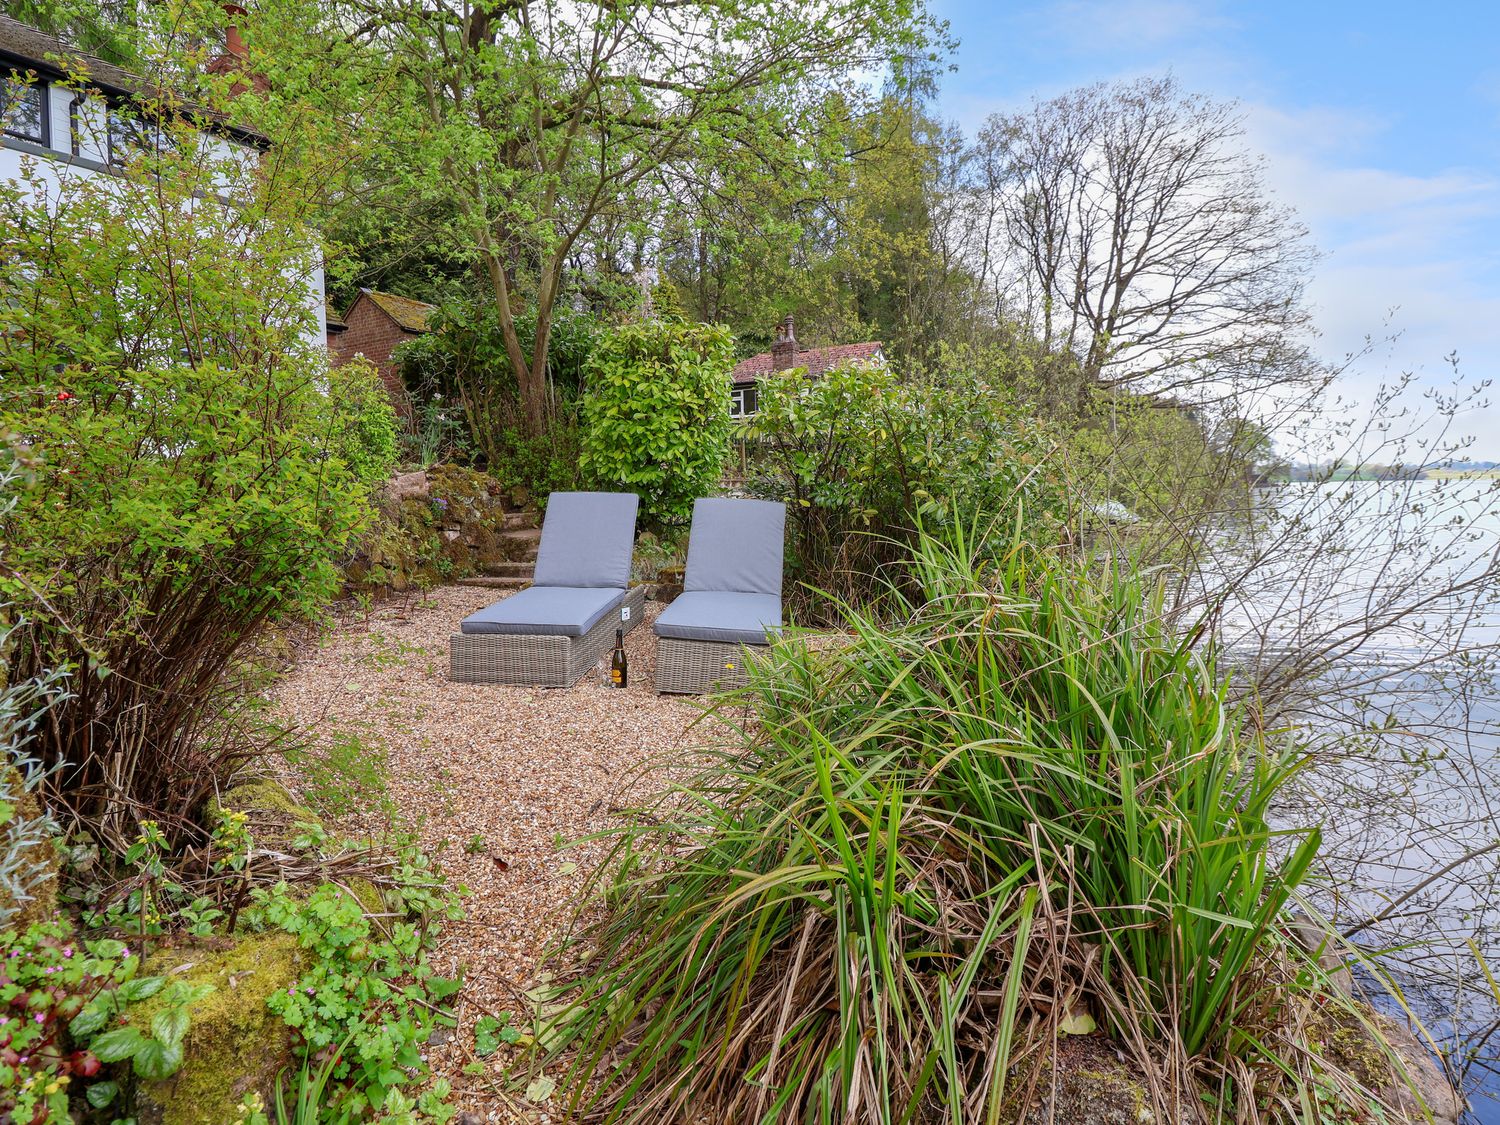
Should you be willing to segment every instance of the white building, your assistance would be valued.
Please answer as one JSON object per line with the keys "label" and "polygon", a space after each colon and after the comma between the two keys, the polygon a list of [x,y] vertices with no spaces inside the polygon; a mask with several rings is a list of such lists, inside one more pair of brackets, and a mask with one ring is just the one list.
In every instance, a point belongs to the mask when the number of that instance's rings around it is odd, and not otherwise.
{"label": "white building", "polygon": [[[134,151],[160,144],[160,130],[148,115],[133,110],[146,85],[141,78],[119,67],[74,49],[53,35],[0,14],[0,180],[19,181],[24,161],[35,161],[44,178],[55,185],[68,175],[110,175],[125,164]],[[210,158],[255,160],[270,145],[266,137],[199,109],[193,119]],[[308,277],[309,300],[317,315],[316,339],[321,343],[326,339],[326,313],[323,294],[323,270],[317,267]],[[227,49],[234,54],[242,53],[237,33],[231,28]]]}

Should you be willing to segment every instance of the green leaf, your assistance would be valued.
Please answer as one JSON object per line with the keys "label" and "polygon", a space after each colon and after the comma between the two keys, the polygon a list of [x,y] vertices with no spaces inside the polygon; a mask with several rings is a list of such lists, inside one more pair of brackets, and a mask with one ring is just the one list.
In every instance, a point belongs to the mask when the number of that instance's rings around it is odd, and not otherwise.
{"label": "green leaf", "polygon": [[190,1016],[185,1007],[173,1006],[158,1012],[153,1016],[151,1023],[152,1035],[157,1039],[169,1044],[179,1044],[186,1033],[190,1024]]}
{"label": "green leaf", "polygon": [[122,1061],[133,1056],[147,1040],[136,1027],[124,1026],[105,1033],[94,1040],[90,1045],[90,1050],[103,1062],[109,1063]]}
{"label": "green leaf", "polygon": [[124,983],[117,989],[117,994],[121,1000],[127,1003],[132,1003],[147,999],[157,994],[166,985],[166,978],[162,976],[139,977]]}
{"label": "green leaf", "polygon": [[182,1064],[183,1056],[181,1045],[164,1043],[154,1039],[143,1039],[133,1058],[133,1067],[138,1076],[149,1081],[161,1081],[177,1071]]}
{"label": "green leaf", "polygon": [[101,1004],[95,1003],[83,1009],[69,1024],[70,1034],[77,1040],[84,1041],[107,1024],[110,1012]]}
{"label": "green leaf", "polygon": [[119,1094],[119,1085],[113,1081],[103,1081],[94,1083],[87,1088],[85,1096],[90,1106],[97,1109],[102,1109],[111,1103]]}

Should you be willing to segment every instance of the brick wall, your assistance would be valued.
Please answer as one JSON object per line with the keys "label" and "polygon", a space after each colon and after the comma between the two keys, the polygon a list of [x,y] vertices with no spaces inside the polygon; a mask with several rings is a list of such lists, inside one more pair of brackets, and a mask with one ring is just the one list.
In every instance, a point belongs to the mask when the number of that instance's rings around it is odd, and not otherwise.
{"label": "brick wall", "polygon": [[347,361],[361,354],[374,363],[397,411],[404,419],[411,416],[412,406],[403,384],[397,365],[390,359],[395,346],[412,337],[362,294],[344,318],[348,326],[332,343],[333,361],[336,365]]}

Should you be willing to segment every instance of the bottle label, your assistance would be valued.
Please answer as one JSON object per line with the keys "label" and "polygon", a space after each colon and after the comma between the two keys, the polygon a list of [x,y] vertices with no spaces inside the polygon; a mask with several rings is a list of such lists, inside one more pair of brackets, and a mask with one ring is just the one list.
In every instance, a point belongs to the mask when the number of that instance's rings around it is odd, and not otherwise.
{"label": "bottle label", "polygon": [[617,686],[620,684],[622,677],[621,671],[617,668],[611,670],[611,681]]}

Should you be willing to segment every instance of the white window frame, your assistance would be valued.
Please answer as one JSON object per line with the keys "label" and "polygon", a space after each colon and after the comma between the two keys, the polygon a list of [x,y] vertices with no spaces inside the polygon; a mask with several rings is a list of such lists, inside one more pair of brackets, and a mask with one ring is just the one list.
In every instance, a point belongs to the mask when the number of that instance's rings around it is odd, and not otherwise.
{"label": "white window frame", "polygon": [[731,419],[743,419],[753,417],[758,411],[758,385],[754,382],[732,386],[731,391],[730,414]]}

